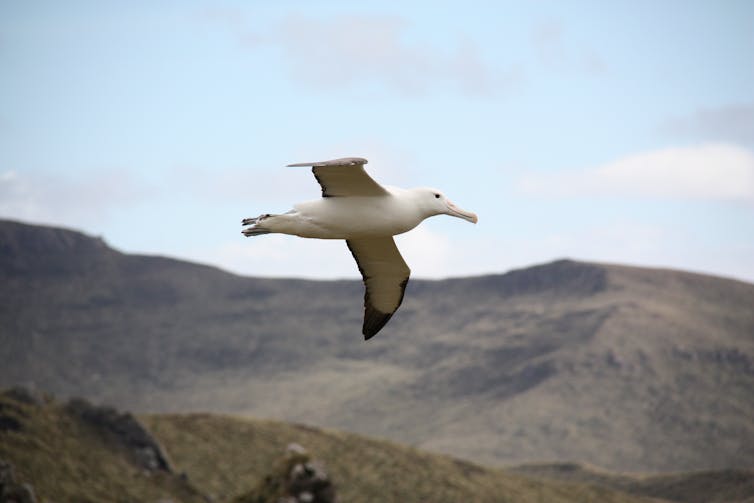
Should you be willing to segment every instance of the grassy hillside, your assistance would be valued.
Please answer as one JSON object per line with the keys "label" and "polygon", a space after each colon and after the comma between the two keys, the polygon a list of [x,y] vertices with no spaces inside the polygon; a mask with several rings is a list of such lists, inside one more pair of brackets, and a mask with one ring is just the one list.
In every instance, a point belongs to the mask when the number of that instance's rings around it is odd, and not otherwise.
{"label": "grassy hillside", "polygon": [[578,484],[543,482],[442,456],[433,455],[392,443],[365,438],[357,435],[271,421],[262,421],[207,415],[159,415],[145,418],[145,422],[168,449],[177,466],[186,471],[191,479],[221,499],[253,483],[280,456],[285,445],[295,442],[305,446],[324,462],[342,501],[373,501],[403,503],[431,501],[436,502],[472,501],[477,502],[612,502],[631,501],[631,497],[609,490]]}
{"label": "grassy hillside", "polygon": [[197,489],[178,474],[140,462],[138,449],[131,448],[109,432],[81,418],[71,410],[48,399],[20,400],[7,393],[0,394],[0,459],[13,464],[18,483],[31,484],[39,501],[96,503],[113,501],[152,502],[170,499],[187,503],[206,501]]}
{"label": "grassy hillside", "polygon": [[170,461],[168,467],[148,466],[139,460],[140,449],[126,444],[113,432],[111,420],[124,417],[123,413],[86,404],[85,411],[107,412],[108,422],[92,422],[91,417],[81,413],[81,402],[57,403],[49,399],[30,401],[3,392],[0,401],[0,459],[13,463],[19,482],[31,484],[40,501],[113,502],[153,502],[170,500],[178,502],[227,501],[249,490],[271,471],[289,443],[296,442],[306,446],[318,460],[323,461],[336,490],[339,501],[408,503],[424,501],[455,503],[461,501],[488,502],[574,502],[637,503],[644,500],[608,489],[570,483],[537,481],[525,477],[354,435],[283,423],[199,414],[189,415],[155,415],[142,418]]}
{"label": "grassy hillside", "polygon": [[168,449],[177,466],[186,471],[191,479],[221,499],[228,496],[229,490],[250,485],[280,456],[285,445],[295,442],[305,446],[324,462],[342,501],[376,501],[409,503],[422,501],[445,502],[471,501],[484,502],[564,502],[569,501],[590,502],[631,501],[628,496],[604,489],[575,484],[544,483],[443,456],[433,455],[387,442],[368,439],[357,435],[271,421],[262,421],[207,415],[163,415],[144,418],[150,429]]}
{"label": "grassy hillside", "polygon": [[363,291],[359,281],[313,281],[242,278],[213,268],[164,258],[121,254],[95,238],[65,230],[0,221],[0,385],[30,382],[63,396],[82,395],[142,412],[218,411],[284,419],[386,438],[490,464],[509,464],[546,460],[583,462],[619,471],[676,471],[753,466],[754,457],[754,308],[754,284],[676,271],[561,261],[498,275],[437,281],[411,280],[403,306],[379,336],[365,344],[360,334]]}

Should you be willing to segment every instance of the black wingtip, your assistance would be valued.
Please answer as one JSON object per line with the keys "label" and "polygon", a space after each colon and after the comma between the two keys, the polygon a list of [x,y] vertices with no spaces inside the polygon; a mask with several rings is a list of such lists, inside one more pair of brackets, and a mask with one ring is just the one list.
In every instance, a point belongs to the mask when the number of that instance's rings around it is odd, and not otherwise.
{"label": "black wingtip", "polygon": [[364,340],[367,341],[374,337],[381,329],[384,325],[384,324],[380,325],[380,326],[375,328],[371,327],[370,328],[364,327],[363,331],[362,332],[364,336]]}
{"label": "black wingtip", "polygon": [[370,304],[365,305],[365,314],[362,332],[364,336],[365,341],[370,339],[376,335],[387,323],[393,315],[393,313],[384,313],[373,308]]}

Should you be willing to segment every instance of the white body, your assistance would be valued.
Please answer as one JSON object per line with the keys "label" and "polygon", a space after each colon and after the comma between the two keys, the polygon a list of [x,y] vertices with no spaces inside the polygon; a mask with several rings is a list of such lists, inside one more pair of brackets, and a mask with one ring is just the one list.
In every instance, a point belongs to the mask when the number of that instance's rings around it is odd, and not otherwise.
{"label": "white body", "polygon": [[351,239],[363,237],[386,237],[404,233],[414,228],[432,213],[427,213],[411,195],[410,191],[390,187],[388,196],[328,197],[296,204],[291,212],[279,215],[272,215],[264,220],[264,226],[273,232],[289,234],[307,238],[332,239]]}

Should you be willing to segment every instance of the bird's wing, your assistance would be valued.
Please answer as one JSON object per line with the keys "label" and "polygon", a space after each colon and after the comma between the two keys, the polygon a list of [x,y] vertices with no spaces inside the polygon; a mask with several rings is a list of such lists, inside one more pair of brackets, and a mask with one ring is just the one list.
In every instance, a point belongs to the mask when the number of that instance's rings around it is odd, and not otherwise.
{"label": "bird's wing", "polygon": [[387,190],[370,177],[363,168],[368,161],[362,158],[351,157],[327,161],[290,164],[290,167],[311,166],[315,177],[322,188],[322,197],[350,196],[380,196],[388,194]]}
{"label": "bird's wing", "polygon": [[364,319],[362,331],[366,341],[374,336],[390,319],[402,302],[405,290],[410,274],[410,270],[398,250],[392,237],[348,239],[346,242],[361,272],[366,289],[364,300]]}

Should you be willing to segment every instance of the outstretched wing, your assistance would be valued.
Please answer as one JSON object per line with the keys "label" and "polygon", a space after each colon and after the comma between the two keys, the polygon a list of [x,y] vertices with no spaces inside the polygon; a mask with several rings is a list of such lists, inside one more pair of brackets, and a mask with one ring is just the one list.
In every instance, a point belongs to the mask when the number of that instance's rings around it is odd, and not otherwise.
{"label": "outstretched wing", "polygon": [[322,197],[350,196],[379,196],[389,194],[386,190],[366,173],[364,166],[368,161],[362,158],[351,157],[327,161],[304,163],[298,163],[287,165],[291,167],[311,166],[315,177],[322,188]]}
{"label": "outstretched wing", "polygon": [[398,250],[392,237],[350,239],[346,242],[359,267],[365,285],[363,334],[366,341],[374,336],[390,319],[402,302],[405,290],[410,274],[410,270]]}

